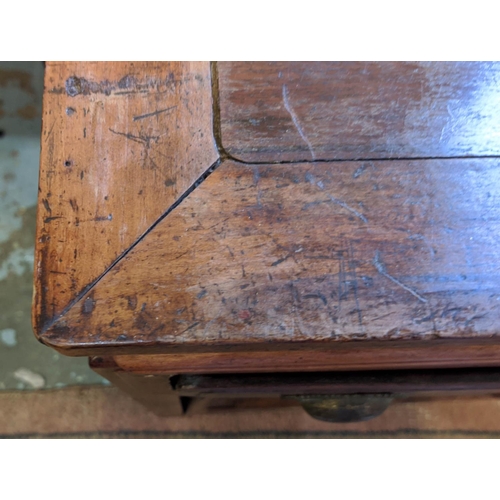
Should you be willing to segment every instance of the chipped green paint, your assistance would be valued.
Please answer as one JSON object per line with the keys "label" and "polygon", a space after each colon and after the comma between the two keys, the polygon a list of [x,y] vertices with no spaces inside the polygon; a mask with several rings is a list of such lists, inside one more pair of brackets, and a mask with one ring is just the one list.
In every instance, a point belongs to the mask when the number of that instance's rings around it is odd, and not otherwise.
{"label": "chipped green paint", "polygon": [[0,330],[0,341],[5,345],[11,347],[15,346],[17,343],[17,333],[14,329],[10,328],[6,328],[2,330]]}
{"label": "chipped green paint", "polygon": [[37,190],[39,161],[41,118],[41,103],[43,87],[43,64],[38,63],[0,63],[0,371],[0,390],[28,390],[57,388],[74,384],[107,383],[88,368],[86,359],[66,358],[55,353],[50,349],[38,343],[33,334],[31,323],[31,311]]}

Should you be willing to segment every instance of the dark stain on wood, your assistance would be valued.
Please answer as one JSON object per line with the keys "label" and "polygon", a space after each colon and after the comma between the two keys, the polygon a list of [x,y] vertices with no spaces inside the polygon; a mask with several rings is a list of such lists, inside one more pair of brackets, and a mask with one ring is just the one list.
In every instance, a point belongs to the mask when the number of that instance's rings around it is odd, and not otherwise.
{"label": "dark stain on wood", "polygon": [[135,310],[137,306],[137,297],[136,295],[132,295],[127,297],[126,296],[127,302],[127,307],[132,310]]}
{"label": "dark stain on wood", "polygon": [[66,92],[70,97],[74,97],[81,94],[86,95],[93,93],[101,93],[109,96],[114,87],[108,80],[97,82],[90,81],[82,77],[72,76],[66,80],[65,85]]}
{"label": "dark stain on wood", "polygon": [[82,313],[85,314],[92,314],[93,310],[94,310],[95,302],[92,297],[93,296],[88,296],[83,302]]}

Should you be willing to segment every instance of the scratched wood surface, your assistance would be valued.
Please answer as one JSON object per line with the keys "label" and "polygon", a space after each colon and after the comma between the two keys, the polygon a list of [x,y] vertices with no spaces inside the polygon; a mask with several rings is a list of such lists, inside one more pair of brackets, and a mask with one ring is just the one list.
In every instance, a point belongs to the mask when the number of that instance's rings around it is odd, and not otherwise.
{"label": "scratched wood surface", "polygon": [[441,157],[499,155],[500,151],[500,63],[474,62],[405,63],[347,62],[280,62],[225,62],[218,65],[221,124],[219,132],[222,144],[229,155],[246,162],[309,161],[317,159],[351,159]]}
{"label": "scratched wood surface", "polygon": [[124,252],[161,217],[217,158],[212,131],[212,97],[210,67],[208,63],[46,63],[36,255],[35,296],[32,320],[38,335],[57,317]]}
{"label": "scratched wood surface", "polygon": [[500,164],[498,159],[452,159],[329,163],[305,163],[293,165],[244,165],[228,161],[223,163],[199,187],[149,233],[72,308],[44,334],[44,341],[64,350],[96,348],[108,348],[117,352],[136,351],[142,347],[153,347],[159,351],[223,349],[229,346],[263,346],[327,344],[374,340],[495,339],[500,321]]}

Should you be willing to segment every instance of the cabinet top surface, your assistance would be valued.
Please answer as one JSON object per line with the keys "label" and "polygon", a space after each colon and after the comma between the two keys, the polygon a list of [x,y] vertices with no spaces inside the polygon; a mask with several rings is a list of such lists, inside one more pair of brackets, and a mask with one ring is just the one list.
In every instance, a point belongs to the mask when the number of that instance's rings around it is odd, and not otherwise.
{"label": "cabinet top surface", "polygon": [[378,350],[421,341],[429,346],[440,341],[495,344],[500,314],[500,112],[500,88],[497,84],[498,63],[50,63],[46,66],[33,319],[37,335],[44,342],[68,354],[118,353],[214,353],[276,350],[282,352],[341,346],[345,350],[376,342]]}

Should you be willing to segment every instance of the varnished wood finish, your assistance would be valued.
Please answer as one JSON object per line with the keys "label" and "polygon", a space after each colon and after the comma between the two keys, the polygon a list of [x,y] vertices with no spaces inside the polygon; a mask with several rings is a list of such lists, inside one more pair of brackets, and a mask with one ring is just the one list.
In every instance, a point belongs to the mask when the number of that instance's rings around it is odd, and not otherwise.
{"label": "varnished wood finish", "polygon": [[179,416],[185,414],[185,407],[186,405],[178,394],[174,392],[170,375],[154,376],[152,375],[140,376],[122,369],[117,365],[112,358],[95,358],[90,361],[90,365],[92,369],[121,389],[157,415],[166,416]]}
{"label": "varnished wood finish", "polygon": [[437,63],[403,62],[335,62],[261,62],[255,63],[226,62],[218,64],[221,121],[220,130],[222,145],[229,154],[245,162],[308,161],[312,160],[476,156],[500,154],[500,64],[484,62],[441,62]]}
{"label": "varnished wood finish", "polygon": [[83,64],[68,65],[49,64],[46,82],[34,319],[40,340],[68,355],[113,355],[117,368],[131,374],[219,373],[500,366],[500,280],[500,158],[500,140],[498,63],[221,63],[211,79],[208,64],[155,63]]}
{"label": "varnished wood finish", "polygon": [[[226,352],[210,352],[138,355],[114,355],[115,364],[124,370],[139,374],[167,374],[171,373],[198,374],[223,373],[253,373],[335,371],[356,371],[406,368],[408,369],[468,367],[491,367],[500,366],[500,345],[488,339],[478,340],[444,340],[430,339],[426,341],[413,340],[386,342],[387,341],[327,344],[321,343],[313,349],[300,345],[292,346],[286,343],[285,348],[260,350],[247,347],[244,351],[228,348]],[[159,349],[150,349],[143,347],[142,351],[154,352]],[[94,353],[100,349],[95,346]]]}
{"label": "varnished wood finish", "polygon": [[500,165],[498,160],[427,160],[360,163],[356,162],[285,165],[248,166],[225,162],[167,217],[63,317],[45,333],[45,340],[60,348],[131,346],[136,350],[141,344],[160,348],[211,346],[215,350],[228,345],[331,342],[374,340],[495,337],[500,319],[500,280],[498,254],[500,246]]}
{"label": "varnished wood finish", "polygon": [[217,158],[212,131],[212,98],[210,68],[208,63],[46,63],[36,256],[35,295],[33,322],[38,335],[59,315],[121,255],[156,222]]}

